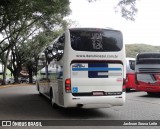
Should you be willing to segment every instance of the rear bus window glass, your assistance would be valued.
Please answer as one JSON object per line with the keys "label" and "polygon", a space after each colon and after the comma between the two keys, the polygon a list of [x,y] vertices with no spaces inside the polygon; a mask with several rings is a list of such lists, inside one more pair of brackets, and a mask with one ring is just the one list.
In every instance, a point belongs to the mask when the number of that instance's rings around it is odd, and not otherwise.
{"label": "rear bus window glass", "polygon": [[95,30],[97,29],[71,29],[70,31],[71,41],[71,45],[72,49],[76,50],[77,51],[89,51],[102,52],[119,51],[121,50],[123,46],[123,42],[122,33],[119,31],[103,29]]}
{"label": "rear bus window glass", "polygon": [[137,58],[137,62],[135,63],[140,64],[160,64],[160,53],[142,53],[138,55]]}

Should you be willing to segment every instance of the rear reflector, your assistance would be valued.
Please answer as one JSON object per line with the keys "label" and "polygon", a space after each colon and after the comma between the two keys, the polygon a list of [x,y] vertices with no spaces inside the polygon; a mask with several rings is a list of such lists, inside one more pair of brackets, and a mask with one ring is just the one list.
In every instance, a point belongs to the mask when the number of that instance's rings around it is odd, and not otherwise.
{"label": "rear reflector", "polygon": [[66,79],[65,82],[65,90],[67,93],[71,93],[71,80],[70,79]]}

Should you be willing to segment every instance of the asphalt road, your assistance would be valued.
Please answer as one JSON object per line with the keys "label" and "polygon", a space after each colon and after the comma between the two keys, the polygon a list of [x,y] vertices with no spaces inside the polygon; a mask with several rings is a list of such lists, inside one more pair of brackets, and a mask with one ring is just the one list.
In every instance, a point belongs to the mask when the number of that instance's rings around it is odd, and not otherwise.
{"label": "asphalt road", "polygon": [[[149,96],[144,92],[136,92],[134,91],[126,93],[126,102],[124,106],[120,107],[105,108],[99,109],[62,109],[64,108],[57,109],[53,109],[50,104],[50,101],[43,96],[39,95],[37,91],[35,86],[31,86],[21,86],[4,88],[0,88],[0,120],[34,120],[36,121],[41,120],[74,120],[88,120],[97,120],[95,121],[102,120],[148,120],[160,120],[160,97],[159,95],[155,96]],[[88,128],[98,129],[97,128],[96,126],[90,126]],[[139,128],[146,128],[145,126],[139,126],[141,127],[136,127]],[[81,128],[80,126],[76,126],[77,129]],[[56,127],[59,128],[65,128],[65,127],[60,126],[62,127]],[[49,129],[52,127],[47,127],[47,129]],[[65,126],[65,124],[62,123],[63,126]],[[110,128],[112,127],[110,126],[106,126]],[[148,127],[148,128],[152,128],[152,126]],[[154,128],[158,128],[160,127],[155,127],[154,125]],[[102,126],[98,128],[103,128]],[[26,127],[27,129],[30,127]],[[124,128],[123,125],[122,128]]]}

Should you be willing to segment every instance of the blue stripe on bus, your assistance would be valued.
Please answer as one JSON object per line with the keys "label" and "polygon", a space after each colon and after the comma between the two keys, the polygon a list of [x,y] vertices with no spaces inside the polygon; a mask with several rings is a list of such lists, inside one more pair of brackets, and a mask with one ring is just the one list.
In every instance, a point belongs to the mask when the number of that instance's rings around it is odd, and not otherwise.
{"label": "blue stripe on bus", "polygon": [[88,68],[72,68],[72,71],[121,71],[123,69],[119,68],[108,68],[100,67],[102,68],[99,67],[95,68],[97,67],[91,68],[92,67]]}

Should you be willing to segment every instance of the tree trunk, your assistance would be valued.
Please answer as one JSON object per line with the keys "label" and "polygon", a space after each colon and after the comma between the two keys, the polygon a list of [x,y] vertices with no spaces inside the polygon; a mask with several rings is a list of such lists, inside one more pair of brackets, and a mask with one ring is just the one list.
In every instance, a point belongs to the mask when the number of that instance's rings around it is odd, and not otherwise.
{"label": "tree trunk", "polygon": [[19,79],[18,79],[20,71],[22,70],[20,69],[14,69],[13,74],[15,83],[19,83]]}
{"label": "tree trunk", "polygon": [[28,66],[29,78],[29,83],[33,83],[33,78],[32,80],[33,72],[32,68]]}
{"label": "tree trunk", "polygon": [[11,48],[9,48],[6,55],[6,58],[3,71],[3,78],[2,85],[5,85],[6,83],[5,79],[6,81],[6,73],[8,60],[9,55]]}

